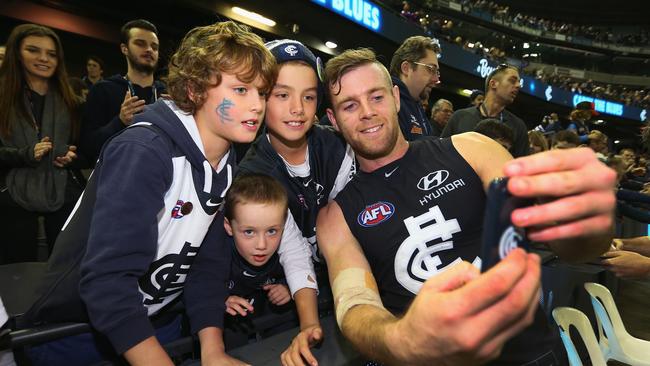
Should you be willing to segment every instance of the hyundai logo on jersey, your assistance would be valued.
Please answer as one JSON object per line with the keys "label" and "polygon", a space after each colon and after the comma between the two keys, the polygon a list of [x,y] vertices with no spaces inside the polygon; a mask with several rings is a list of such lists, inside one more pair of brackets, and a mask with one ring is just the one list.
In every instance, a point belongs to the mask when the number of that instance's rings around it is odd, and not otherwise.
{"label": "hyundai logo on jersey", "polygon": [[393,214],[395,210],[393,204],[386,202],[381,201],[368,206],[358,215],[358,222],[360,226],[367,227],[372,227],[377,225],[389,219]]}
{"label": "hyundai logo on jersey", "polygon": [[446,181],[449,176],[449,172],[446,170],[438,170],[427,175],[421,178],[418,183],[417,186],[420,190],[427,191],[437,187]]}

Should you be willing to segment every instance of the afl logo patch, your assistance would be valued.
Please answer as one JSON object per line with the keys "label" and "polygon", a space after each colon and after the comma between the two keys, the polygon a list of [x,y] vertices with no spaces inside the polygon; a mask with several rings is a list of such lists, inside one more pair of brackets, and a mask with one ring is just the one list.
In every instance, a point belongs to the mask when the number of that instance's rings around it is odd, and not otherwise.
{"label": "afl logo patch", "polygon": [[449,172],[446,170],[438,170],[427,175],[421,178],[418,183],[417,186],[420,190],[427,191],[439,186],[445,182],[449,176]]}
{"label": "afl logo patch", "polygon": [[378,225],[383,222],[387,220],[394,214],[395,210],[394,205],[390,203],[381,201],[368,206],[364,210],[359,213],[358,218],[358,224],[364,227],[372,227]]}
{"label": "afl logo patch", "polygon": [[[177,200],[176,204],[173,208],[171,213],[171,217],[174,219],[179,219],[183,217],[191,211],[191,206],[193,205],[189,202],[187,202],[187,203],[182,200]],[[188,209],[188,205],[186,204],[189,204],[189,212]]]}

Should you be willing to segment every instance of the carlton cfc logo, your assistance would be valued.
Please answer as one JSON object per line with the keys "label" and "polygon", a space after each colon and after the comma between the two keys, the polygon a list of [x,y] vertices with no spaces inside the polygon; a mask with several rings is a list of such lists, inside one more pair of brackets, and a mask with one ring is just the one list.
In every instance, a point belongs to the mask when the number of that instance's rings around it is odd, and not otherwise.
{"label": "carlton cfc logo", "polygon": [[284,48],[284,51],[292,57],[296,55],[298,52],[298,50],[296,46],[294,45],[289,45]]}
{"label": "carlton cfc logo", "polygon": [[390,203],[381,201],[368,206],[358,215],[358,222],[360,226],[366,227],[370,227],[375,226],[389,219],[393,214],[395,212],[394,205]]}

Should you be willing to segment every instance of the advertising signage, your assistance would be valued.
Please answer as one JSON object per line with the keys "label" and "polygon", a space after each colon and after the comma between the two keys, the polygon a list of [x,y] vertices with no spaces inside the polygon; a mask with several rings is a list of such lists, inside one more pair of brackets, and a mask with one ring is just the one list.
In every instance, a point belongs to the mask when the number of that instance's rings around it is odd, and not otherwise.
{"label": "advertising signage", "polygon": [[383,20],[382,19],[382,9],[378,6],[367,0],[313,0],[311,1],[322,6],[348,19],[377,33],[381,33]]}
{"label": "advertising signage", "polygon": [[[574,108],[578,103],[585,101],[593,102],[596,111],[603,114],[611,115],[641,122],[645,121],[647,114],[647,110],[636,107],[628,106],[621,103],[597,98],[590,96],[577,93],[549,85],[527,75],[523,75],[521,81],[521,92],[531,95],[549,102]],[[482,78],[484,78],[498,66],[498,63],[462,49],[462,47],[447,42],[441,41],[442,53],[440,60],[444,64],[464,71]]]}
{"label": "advertising signage", "polygon": [[546,84],[529,76],[522,76],[522,92],[535,96],[548,102],[567,106],[574,107],[579,103],[585,101],[594,103],[594,107],[597,112],[601,113],[638,121],[643,122],[646,117],[646,110],[639,108],[625,105],[621,103],[597,98],[573,92]]}

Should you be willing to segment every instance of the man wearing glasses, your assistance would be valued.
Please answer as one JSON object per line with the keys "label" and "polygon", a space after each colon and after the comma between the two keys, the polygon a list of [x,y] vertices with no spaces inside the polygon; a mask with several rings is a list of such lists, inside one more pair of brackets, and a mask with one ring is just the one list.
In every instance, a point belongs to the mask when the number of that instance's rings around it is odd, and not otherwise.
{"label": "man wearing glasses", "polygon": [[514,136],[513,145],[510,151],[514,158],[529,155],[529,146],[526,124],[518,117],[505,108],[513,103],[518,94],[521,87],[518,69],[512,65],[501,64],[488,75],[485,82],[486,97],[484,101],[476,106],[471,106],[467,108],[458,110],[453,114],[442,133],[440,137],[448,137],[460,133],[473,131],[479,122],[488,118],[493,118],[507,125],[513,130]]}
{"label": "man wearing glasses", "polygon": [[427,99],[432,88],[439,83],[439,75],[438,54],[440,50],[438,40],[418,35],[406,39],[393,55],[390,66],[390,71],[393,83],[399,87],[400,99],[400,109],[398,115],[400,128],[407,141],[416,140],[426,136],[432,136],[432,127],[420,102],[423,97]]}

